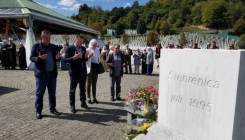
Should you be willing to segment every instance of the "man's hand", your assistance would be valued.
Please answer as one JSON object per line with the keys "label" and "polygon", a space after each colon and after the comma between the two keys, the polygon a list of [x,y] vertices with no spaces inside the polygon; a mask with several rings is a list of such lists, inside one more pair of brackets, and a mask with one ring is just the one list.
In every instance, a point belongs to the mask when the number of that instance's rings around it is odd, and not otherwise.
{"label": "man's hand", "polygon": [[115,67],[115,64],[114,66],[111,62],[109,65],[111,67]]}
{"label": "man's hand", "polygon": [[125,63],[123,63],[122,65],[124,68],[125,64]]}
{"label": "man's hand", "polygon": [[58,54],[56,56],[56,60],[60,59],[60,52],[58,52]]}
{"label": "man's hand", "polygon": [[3,51],[6,51],[6,48],[3,48]]}
{"label": "man's hand", "polygon": [[45,60],[47,58],[47,54],[43,54],[42,56],[39,52],[39,57],[40,59]]}
{"label": "man's hand", "polygon": [[74,61],[75,60],[82,57],[82,53],[81,52],[77,53],[75,50],[75,53],[73,57]]}

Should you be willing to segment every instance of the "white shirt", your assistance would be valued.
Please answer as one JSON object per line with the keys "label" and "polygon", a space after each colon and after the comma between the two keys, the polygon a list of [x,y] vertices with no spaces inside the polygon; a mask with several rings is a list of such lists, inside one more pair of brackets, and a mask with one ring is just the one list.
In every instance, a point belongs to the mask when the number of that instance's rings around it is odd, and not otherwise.
{"label": "white shirt", "polygon": [[91,62],[94,63],[98,64],[100,61],[100,52],[98,48],[93,49],[91,48],[90,47],[90,52],[95,54],[93,56],[91,59]]}

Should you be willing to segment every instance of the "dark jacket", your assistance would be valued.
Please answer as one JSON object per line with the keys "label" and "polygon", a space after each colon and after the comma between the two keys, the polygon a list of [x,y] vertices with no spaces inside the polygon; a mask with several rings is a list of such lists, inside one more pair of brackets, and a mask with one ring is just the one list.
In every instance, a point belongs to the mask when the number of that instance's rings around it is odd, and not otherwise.
{"label": "dark jacket", "polygon": [[[110,63],[114,64],[114,53],[110,53],[107,58],[106,62],[107,64]],[[121,73],[120,71],[122,77],[123,75],[123,65],[122,67],[123,63],[125,63],[124,55],[123,54],[119,52],[121,56]],[[110,76],[114,76],[114,67],[111,67],[108,65],[110,68],[109,76],[110,74]]]}
{"label": "dark jacket", "polygon": [[[34,69],[34,73],[35,77],[40,78],[44,76],[46,72],[46,67],[45,60],[40,59],[39,56],[40,51],[42,51],[45,46],[44,44],[40,43],[36,43],[32,48],[31,53],[30,60],[35,63]],[[50,43],[48,47],[50,47],[52,51],[52,57],[54,61],[54,67],[53,71],[52,71],[56,78],[58,74],[57,70],[56,61],[59,61],[55,59],[57,58],[55,58],[59,51],[58,52],[58,47],[55,45]]]}
{"label": "dark jacket", "polygon": [[126,49],[122,52],[123,54],[125,59],[131,59],[131,57],[133,54],[132,50],[129,48],[128,51],[128,55],[126,55]]}
{"label": "dark jacket", "polygon": [[86,61],[89,60],[85,58],[86,52],[86,48],[82,46],[81,49],[82,47],[82,57],[83,58],[74,60],[73,57],[76,51],[76,47],[74,45],[70,45],[72,46],[67,47],[65,54],[65,63],[69,63],[70,64],[69,67],[69,74],[72,78],[72,76],[76,76],[87,75]]}

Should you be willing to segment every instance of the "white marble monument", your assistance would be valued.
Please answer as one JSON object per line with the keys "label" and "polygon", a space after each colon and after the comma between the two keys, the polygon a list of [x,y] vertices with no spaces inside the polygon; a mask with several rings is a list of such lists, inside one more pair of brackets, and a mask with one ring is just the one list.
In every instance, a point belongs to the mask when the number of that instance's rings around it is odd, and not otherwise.
{"label": "white marble monument", "polygon": [[[161,53],[159,92],[159,103],[158,124],[161,125],[188,137],[195,140],[245,140],[245,51],[237,50],[176,50],[164,49]],[[161,136],[161,131],[157,133]],[[176,139],[172,138],[168,137],[168,139]],[[147,135],[151,133],[150,130]]]}

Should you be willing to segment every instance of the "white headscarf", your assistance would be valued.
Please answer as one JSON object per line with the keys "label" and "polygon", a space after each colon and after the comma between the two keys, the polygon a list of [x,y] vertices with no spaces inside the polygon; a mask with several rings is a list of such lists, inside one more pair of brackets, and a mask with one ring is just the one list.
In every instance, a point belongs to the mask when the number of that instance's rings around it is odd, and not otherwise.
{"label": "white headscarf", "polygon": [[92,39],[89,44],[89,48],[92,48],[93,43],[94,44],[98,44],[98,41],[96,39]]}
{"label": "white headscarf", "polygon": [[152,52],[152,48],[151,47],[147,47],[148,52]]}

